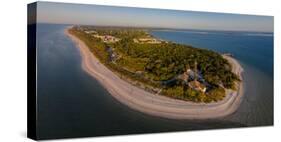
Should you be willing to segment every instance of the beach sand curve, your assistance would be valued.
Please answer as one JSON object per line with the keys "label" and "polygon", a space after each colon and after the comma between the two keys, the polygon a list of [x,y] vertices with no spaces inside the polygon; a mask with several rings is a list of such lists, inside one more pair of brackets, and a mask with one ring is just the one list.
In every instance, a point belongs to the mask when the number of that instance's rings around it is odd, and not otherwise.
{"label": "beach sand curve", "polygon": [[[65,34],[72,39],[76,46],[79,50],[81,55],[82,61],[82,66],[83,70],[100,82],[102,85],[115,99],[131,108],[150,115],[166,118],[173,119],[210,119],[222,117],[226,116],[235,112],[241,103],[244,91],[242,81],[237,84],[238,88],[237,91],[226,90],[226,97],[222,101],[209,103],[198,103],[186,101],[175,99],[160,95],[153,94],[135,86],[120,78],[115,73],[110,70],[99,61],[90,51],[83,41],[68,32],[68,29],[65,29]],[[222,56],[227,59],[232,66],[232,71],[236,74],[242,79],[242,75],[243,69],[239,62],[233,58],[225,55]]]}

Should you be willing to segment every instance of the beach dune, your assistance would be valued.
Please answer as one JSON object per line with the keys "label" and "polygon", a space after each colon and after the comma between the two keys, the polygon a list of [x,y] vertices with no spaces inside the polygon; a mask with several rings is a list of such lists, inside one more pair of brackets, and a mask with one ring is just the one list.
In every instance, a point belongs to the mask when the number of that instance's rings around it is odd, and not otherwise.
{"label": "beach dune", "polygon": [[[117,100],[131,108],[150,115],[167,118],[174,119],[209,119],[223,117],[228,115],[236,111],[240,104],[242,99],[243,93],[243,82],[237,83],[238,91],[226,90],[227,93],[225,98],[221,101],[212,103],[197,103],[174,99],[164,96],[153,94],[135,86],[134,86],[120,78],[100,62],[89,50],[85,43],[73,35],[68,32],[67,28],[64,33],[73,40],[81,54],[82,60],[82,68],[90,75],[100,82],[109,93]],[[242,81],[242,75],[243,69],[236,59],[231,57],[223,55],[224,58],[227,59],[232,66],[232,71],[238,75]]]}

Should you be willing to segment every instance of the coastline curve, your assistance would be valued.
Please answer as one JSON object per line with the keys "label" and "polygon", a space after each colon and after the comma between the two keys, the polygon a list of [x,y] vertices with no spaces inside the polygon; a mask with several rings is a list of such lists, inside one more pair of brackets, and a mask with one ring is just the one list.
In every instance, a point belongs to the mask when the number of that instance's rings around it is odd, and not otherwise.
{"label": "coastline curve", "polygon": [[[236,111],[240,104],[242,100],[244,91],[243,86],[243,81],[236,84],[238,88],[237,91],[226,90],[226,97],[222,101],[210,103],[197,103],[180,100],[173,99],[162,95],[153,94],[135,86],[134,86],[120,78],[100,62],[90,51],[86,44],[78,38],[68,32],[68,28],[66,28],[65,33],[74,43],[79,50],[82,60],[82,66],[83,70],[87,72],[91,76],[95,78],[115,99],[131,108],[139,111],[143,113],[155,116],[167,118],[172,119],[210,119],[222,117],[229,115]],[[225,55],[222,56],[227,59],[232,66],[232,71],[239,76],[242,81],[242,76],[243,69],[239,62],[233,58]]]}

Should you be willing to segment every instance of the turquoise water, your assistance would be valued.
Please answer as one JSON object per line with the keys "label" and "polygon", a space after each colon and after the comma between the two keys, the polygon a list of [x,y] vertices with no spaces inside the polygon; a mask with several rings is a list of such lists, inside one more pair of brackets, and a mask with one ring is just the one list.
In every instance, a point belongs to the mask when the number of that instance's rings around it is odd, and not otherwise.
{"label": "turquoise water", "polygon": [[[70,39],[63,33],[67,25],[41,24],[37,24],[37,60],[38,66],[37,71],[38,73],[37,78],[38,86],[37,90],[38,108],[38,134],[40,139],[99,136],[148,133],[192,130],[239,127],[249,126],[272,125],[273,121],[273,93],[272,70],[264,70],[268,66],[272,66],[272,57],[270,52],[260,44],[259,50],[264,50],[264,58],[268,59],[268,65],[264,65],[254,64],[254,58],[248,61],[243,56],[236,53],[233,46],[233,52],[237,58],[241,61],[245,71],[246,92],[244,101],[238,111],[232,115],[224,118],[218,119],[201,121],[189,120],[173,120],[156,117],[144,114],[131,109],[120,103],[116,100],[93,78],[81,69],[81,57],[78,50]],[[163,38],[171,36],[175,42],[179,42],[192,41],[187,38],[178,39],[177,33],[164,33],[160,31],[153,31],[154,35]],[[274,47],[271,47],[272,52]],[[190,43],[195,45],[195,39],[194,43]],[[207,48],[210,46],[203,46]],[[178,32],[182,35],[185,34]]]}

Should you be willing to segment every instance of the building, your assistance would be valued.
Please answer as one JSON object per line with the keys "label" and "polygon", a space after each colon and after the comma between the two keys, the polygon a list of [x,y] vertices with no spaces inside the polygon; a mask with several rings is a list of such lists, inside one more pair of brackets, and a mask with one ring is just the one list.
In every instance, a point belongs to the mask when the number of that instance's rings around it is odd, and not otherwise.
{"label": "building", "polygon": [[187,68],[185,72],[181,75],[180,74],[179,78],[184,81],[183,82],[191,88],[198,91],[205,93],[207,89],[204,79],[200,73],[198,73],[197,68],[197,64],[195,61],[195,67],[194,71],[192,70],[188,67]]}
{"label": "building", "polygon": [[96,38],[97,38],[101,39],[103,42],[110,43],[114,43],[120,41],[120,39],[110,35],[106,35],[102,36],[104,35],[100,35],[94,34],[96,35],[92,35]]}
{"label": "building", "polygon": [[90,31],[92,30],[88,31],[85,31],[85,33],[90,34],[97,34],[97,32],[95,31]]}
{"label": "building", "polygon": [[188,82],[195,79],[196,73],[190,69],[187,69],[184,73],[179,76],[179,78],[185,82],[185,83],[189,83]]}
{"label": "building", "polygon": [[200,83],[199,81],[195,80],[188,83],[188,85],[189,87],[197,91],[199,91],[205,93],[207,88],[206,87],[205,85]]}
{"label": "building", "polygon": [[140,44],[144,43],[155,44],[160,44],[162,41],[155,38],[149,37],[145,37],[147,38],[140,38],[136,39],[136,38],[132,40],[136,43],[142,43]]}

